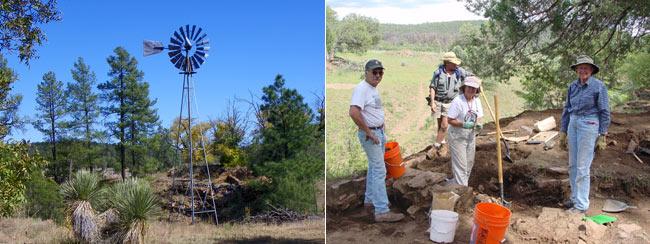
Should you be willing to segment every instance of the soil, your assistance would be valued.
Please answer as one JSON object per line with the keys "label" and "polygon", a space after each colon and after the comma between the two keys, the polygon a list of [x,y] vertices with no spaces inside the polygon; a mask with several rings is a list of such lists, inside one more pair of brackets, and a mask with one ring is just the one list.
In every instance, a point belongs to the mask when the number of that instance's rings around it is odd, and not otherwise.
{"label": "soil", "polygon": [[[591,167],[591,181],[590,208],[585,215],[590,216],[600,214],[605,199],[614,199],[639,207],[619,213],[605,213],[619,219],[602,230],[600,226],[591,226],[580,220],[572,222],[575,217],[559,210],[570,193],[568,178],[568,153],[560,148],[556,138],[554,147],[546,151],[543,144],[508,143],[514,163],[503,162],[505,199],[511,202],[512,215],[506,239],[511,243],[576,243],[580,240],[584,243],[650,243],[650,167],[650,155],[637,151],[637,156],[646,163],[639,163],[633,155],[626,153],[629,140],[642,141],[650,139],[650,113],[627,114],[613,113],[605,150],[597,152]],[[427,230],[430,224],[425,212],[396,223],[374,223],[372,217],[359,206],[342,212],[327,211],[327,240],[333,243],[431,243]],[[499,191],[495,137],[485,133],[495,131],[495,124],[487,124],[477,139],[477,149],[474,166],[470,179],[470,185],[476,194],[485,194],[499,198]],[[559,126],[561,110],[527,111],[514,117],[500,119],[501,130],[519,130],[515,133],[506,136],[519,136],[526,135],[522,126],[532,127],[535,122],[553,115]],[[451,178],[449,158],[439,157],[418,162],[409,166],[422,170],[445,173]],[[455,243],[469,243],[473,217],[473,208],[461,214],[455,237]],[[393,204],[393,211],[407,212],[394,202],[399,198],[391,194],[390,199]],[[405,157],[405,161],[426,154],[427,148],[418,153]],[[548,224],[549,212],[558,212],[554,217],[556,225]],[[592,234],[598,229],[599,234]]]}

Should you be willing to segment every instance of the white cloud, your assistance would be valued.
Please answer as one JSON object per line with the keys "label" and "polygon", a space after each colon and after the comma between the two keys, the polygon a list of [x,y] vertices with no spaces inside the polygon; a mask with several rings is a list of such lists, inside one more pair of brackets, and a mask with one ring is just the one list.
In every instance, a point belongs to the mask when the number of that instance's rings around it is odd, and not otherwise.
{"label": "white cloud", "polygon": [[366,1],[355,2],[347,1],[328,1],[328,5],[336,12],[340,19],[352,13],[354,13],[369,17],[376,18],[381,23],[404,24],[417,24],[431,22],[440,22],[460,20],[479,20],[484,18],[469,11],[465,7],[463,3],[454,0],[440,1],[428,1],[430,2],[408,0],[396,1],[389,1],[390,3],[383,4],[381,0],[370,0]]}

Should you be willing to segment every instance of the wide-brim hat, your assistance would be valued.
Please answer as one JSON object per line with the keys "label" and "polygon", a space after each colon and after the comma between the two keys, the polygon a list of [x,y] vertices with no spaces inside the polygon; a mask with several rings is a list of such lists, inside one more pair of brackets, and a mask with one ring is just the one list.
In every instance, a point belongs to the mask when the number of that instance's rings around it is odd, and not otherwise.
{"label": "wide-brim hat", "polygon": [[474,76],[470,76],[466,78],[465,79],[461,85],[460,89],[464,91],[464,87],[467,86],[472,87],[478,89],[477,93],[480,93],[480,87],[482,82],[478,77]]}
{"label": "wide-brim hat", "polygon": [[579,55],[576,59],[576,63],[570,66],[571,69],[575,71],[577,66],[581,64],[590,64],[593,68],[593,70],[592,75],[593,75],[599,72],[599,66],[595,65],[593,59],[586,55]]}
{"label": "wide-brim hat", "polygon": [[458,58],[454,52],[447,52],[443,54],[443,59],[442,57],[443,62],[449,62],[453,63],[457,65],[460,65],[461,63],[461,59]]}

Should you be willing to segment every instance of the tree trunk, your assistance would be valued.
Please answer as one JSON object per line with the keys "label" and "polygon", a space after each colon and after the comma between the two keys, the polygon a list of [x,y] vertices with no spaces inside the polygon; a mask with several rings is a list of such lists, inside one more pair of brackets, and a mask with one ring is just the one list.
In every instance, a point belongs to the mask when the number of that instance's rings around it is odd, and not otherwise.
{"label": "tree trunk", "polygon": [[120,130],[120,154],[121,172],[122,180],[124,181],[126,177],[125,174],[125,150],[124,146],[125,138],[125,128],[124,123],[125,119],[124,96],[124,87],[123,76],[122,71],[119,78],[120,80],[120,92],[119,90],[120,96],[120,120],[119,124]]}
{"label": "tree trunk", "polygon": [[54,162],[56,162],[56,144],[55,129],[54,120],[52,119],[51,125],[51,129],[52,133],[51,133],[52,151],[52,157]]}
{"label": "tree trunk", "polygon": [[84,120],[86,129],[85,127],[86,133],[85,131],[86,139],[86,160],[90,167],[90,171],[93,172],[94,169],[93,164],[91,161],[91,145],[90,130],[90,126],[89,113],[88,109],[85,109],[85,117],[86,121],[85,122]]}

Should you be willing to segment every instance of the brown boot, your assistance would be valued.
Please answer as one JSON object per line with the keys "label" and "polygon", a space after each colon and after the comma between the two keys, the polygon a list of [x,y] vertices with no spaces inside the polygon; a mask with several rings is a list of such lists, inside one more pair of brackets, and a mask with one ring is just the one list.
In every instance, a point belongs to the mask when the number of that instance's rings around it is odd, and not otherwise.
{"label": "brown boot", "polygon": [[430,150],[428,150],[426,154],[426,158],[427,160],[431,160],[435,159],[437,152],[437,148],[434,146],[432,146]]}
{"label": "brown boot", "polygon": [[439,149],[438,151],[437,149],[437,153],[439,157],[447,157],[448,155],[448,148],[447,144],[442,144],[440,148]]}
{"label": "brown boot", "polygon": [[389,211],[389,212],[384,213],[380,214],[375,214],[374,218],[375,222],[396,222],[400,221],[405,217],[404,214],[400,213],[394,213]]}
{"label": "brown boot", "polygon": [[369,215],[374,215],[374,205],[370,203],[364,203],[364,211]]}

